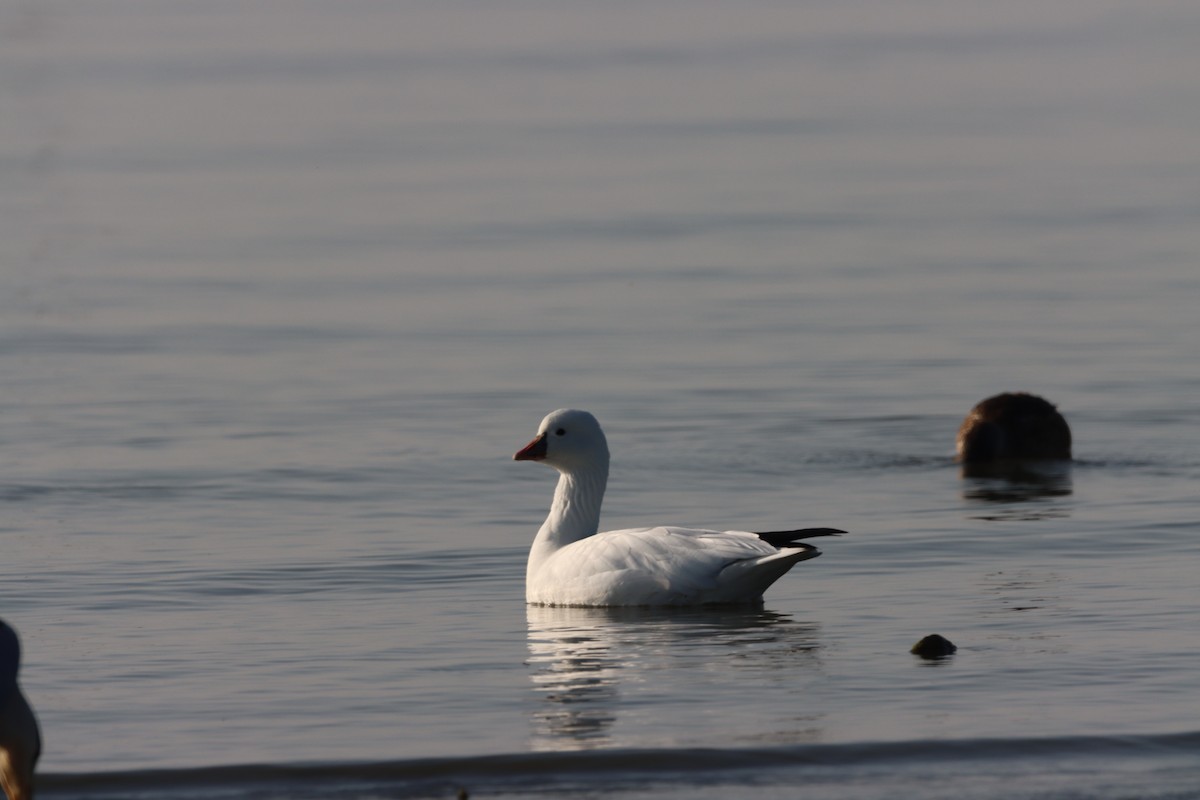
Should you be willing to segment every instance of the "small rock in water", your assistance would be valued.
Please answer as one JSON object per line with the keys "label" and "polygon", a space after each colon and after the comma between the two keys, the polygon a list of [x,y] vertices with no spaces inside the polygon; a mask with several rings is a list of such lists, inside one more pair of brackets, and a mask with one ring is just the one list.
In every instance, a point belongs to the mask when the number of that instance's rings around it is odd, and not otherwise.
{"label": "small rock in water", "polygon": [[951,655],[957,650],[957,646],[939,634],[933,634],[923,638],[912,647],[910,652],[924,659],[937,659]]}

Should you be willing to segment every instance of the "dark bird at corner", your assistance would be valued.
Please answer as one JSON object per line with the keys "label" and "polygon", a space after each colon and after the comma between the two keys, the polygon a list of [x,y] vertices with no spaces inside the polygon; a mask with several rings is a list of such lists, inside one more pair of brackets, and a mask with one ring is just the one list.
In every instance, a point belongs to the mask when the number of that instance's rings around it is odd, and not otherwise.
{"label": "dark bird at corner", "polygon": [[33,712],[19,687],[17,679],[20,660],[20,644],[16,632],[0,619],[0,784],[9,800],[30,800],[33,796],[33,780],[34,768],[41,752],[40,730]]}

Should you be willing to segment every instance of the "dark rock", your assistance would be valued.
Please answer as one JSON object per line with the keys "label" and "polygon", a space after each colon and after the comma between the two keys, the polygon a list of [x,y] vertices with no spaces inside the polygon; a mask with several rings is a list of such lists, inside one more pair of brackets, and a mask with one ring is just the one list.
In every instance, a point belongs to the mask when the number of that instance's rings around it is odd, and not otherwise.
{"label": "dark rock", "polygon": [[947,657],[957,651],[957,646],[944,637],[938,634],[933,634],[923,638],[912,647],[910,652],[924,659],[931,660]]}

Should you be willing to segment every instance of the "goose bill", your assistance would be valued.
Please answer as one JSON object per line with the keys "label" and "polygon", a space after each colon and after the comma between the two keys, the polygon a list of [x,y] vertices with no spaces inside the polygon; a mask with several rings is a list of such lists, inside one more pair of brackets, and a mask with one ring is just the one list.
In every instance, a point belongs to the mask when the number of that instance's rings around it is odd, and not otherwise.
{"label": "goose bill", "polygon": [[521,461],[537,461],[542,460],[546,457],[547,449],[547,435],[543,433],[536,438],[513,456],[514,460]]}

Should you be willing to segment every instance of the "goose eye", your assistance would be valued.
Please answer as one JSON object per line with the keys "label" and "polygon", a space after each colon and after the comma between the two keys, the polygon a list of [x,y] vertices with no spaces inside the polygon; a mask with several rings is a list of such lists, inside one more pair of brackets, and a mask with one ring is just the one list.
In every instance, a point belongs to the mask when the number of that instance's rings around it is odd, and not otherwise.
{"label": "goose eye", "polygon": [[559,428],[555,430],[555,435],[560,437],[565,435],[566,432],[564,428]]}

